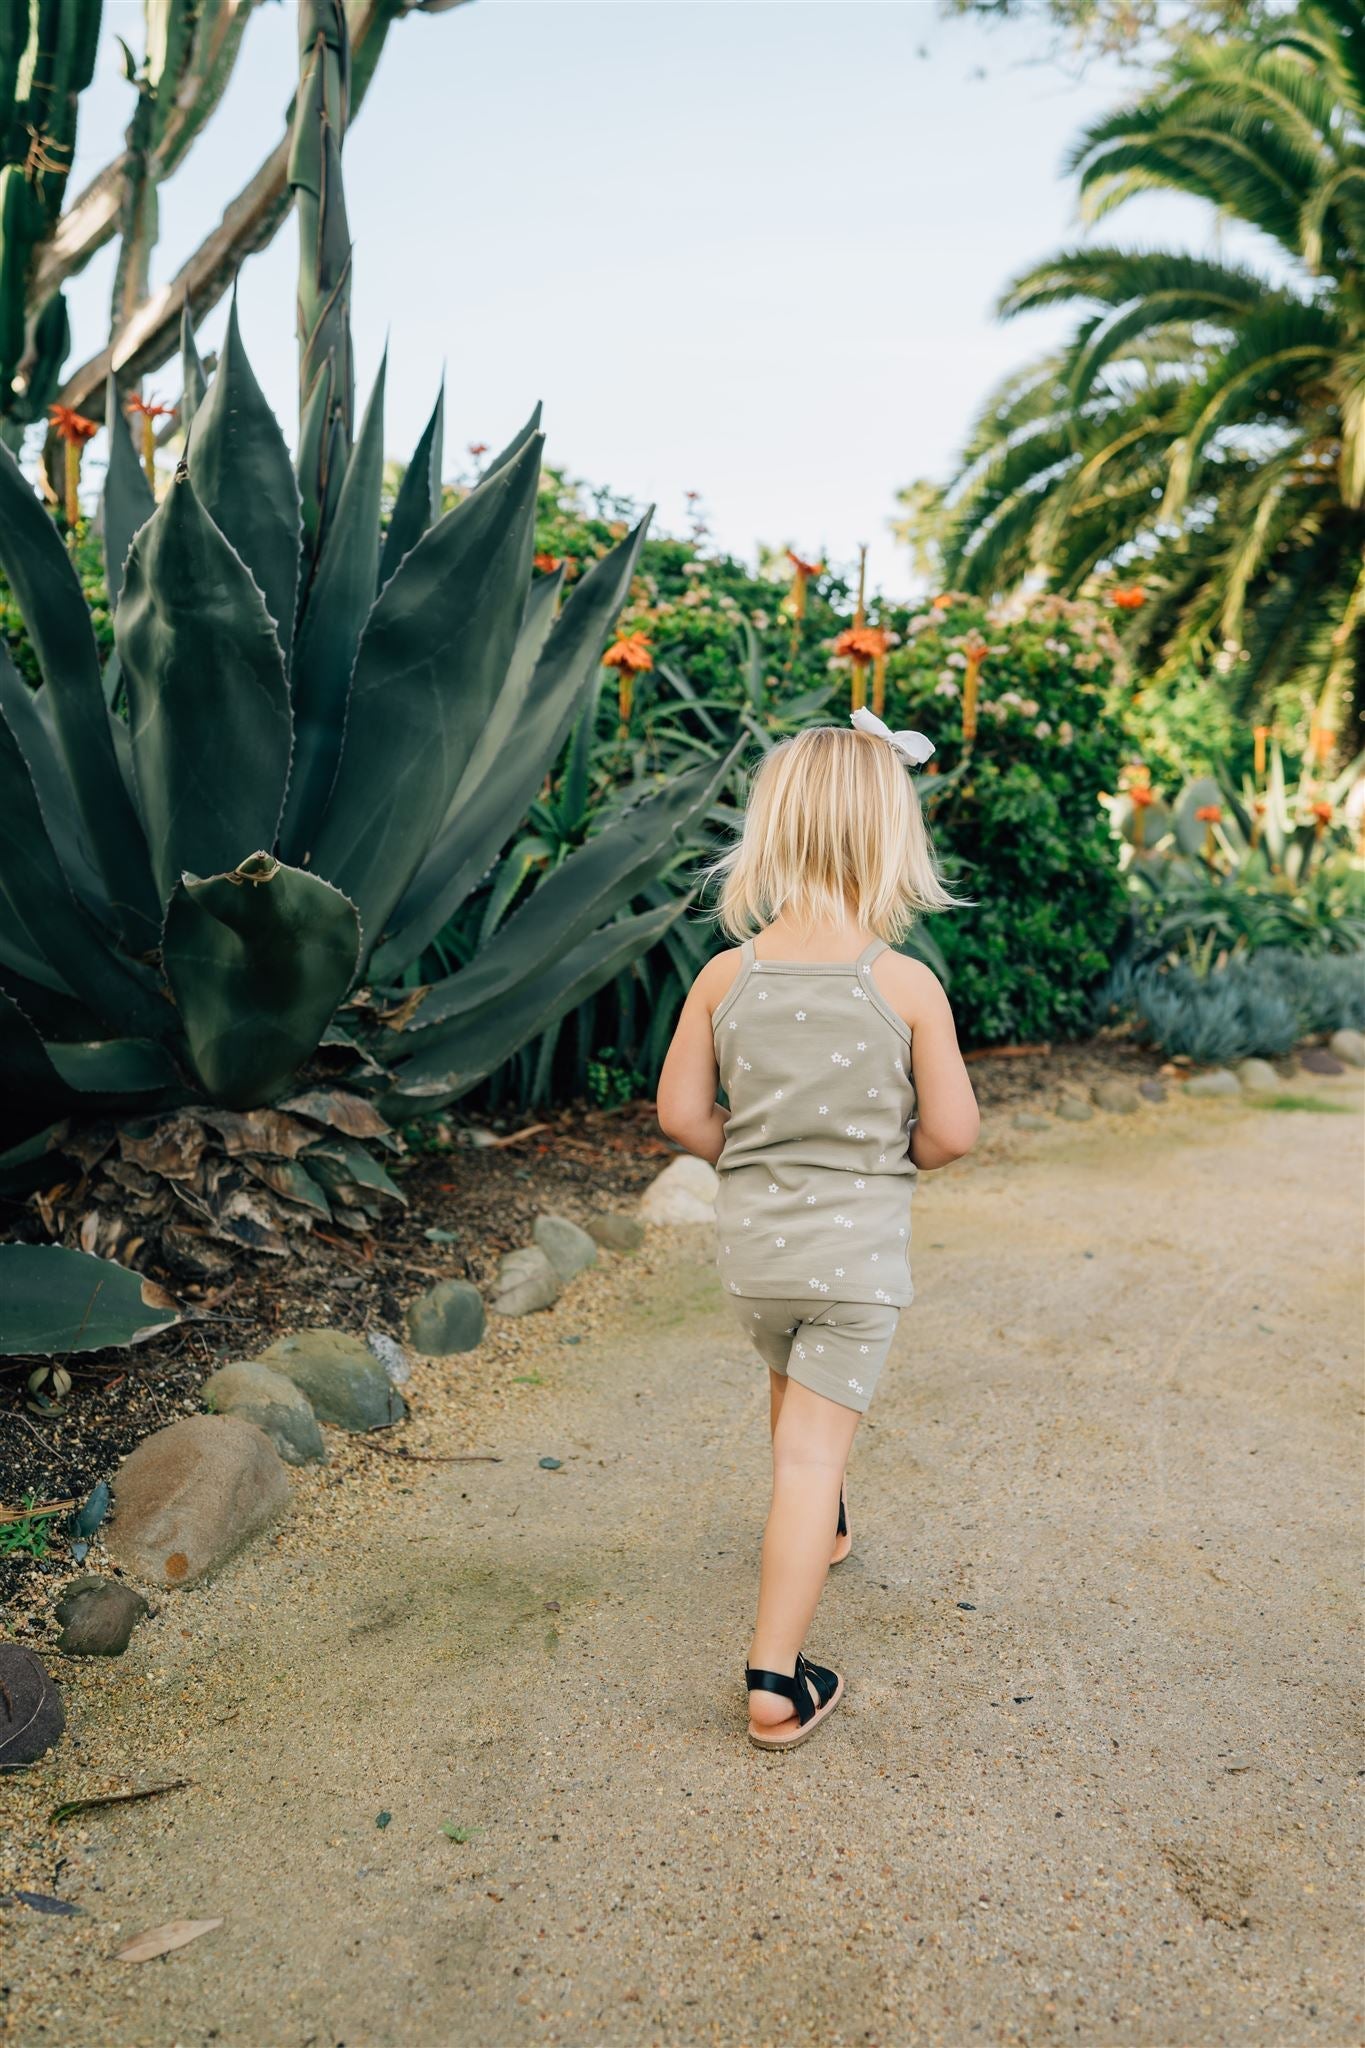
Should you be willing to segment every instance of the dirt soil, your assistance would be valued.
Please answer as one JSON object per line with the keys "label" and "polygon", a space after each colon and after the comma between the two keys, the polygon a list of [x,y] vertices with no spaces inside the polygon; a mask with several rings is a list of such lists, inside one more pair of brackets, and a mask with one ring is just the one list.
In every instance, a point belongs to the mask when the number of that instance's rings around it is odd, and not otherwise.
{"label": "dirt soil", "polygon": [[[603,1261],[546,1314],[506,1328],[475,1357],[415,1372],[412,1423],[383,1450],[330,1436],[333,1467],[297,1479],[293,1517],[209,1586],[166,1597],[117,1663],[48,1662],[66,1689],[70,1731],[54,1757],[3,1790],[13,1821],[0,1879],[73,1904],[69,1918],[13,1902],[0,1910],[9,2037],[27,2048],[457,2048],[648,2048],[970,2048],[971,2042],[1173,2048],[1344,2048],[1359,2041],[1357,1606],[1361,1080],[1295,1082],[1326,1113],[1175,1101],[1129,1116],[1024,1133],[998,1112],[975,1159],[921,1182],[914,1221],[918,1289],[850,1470],[854,1557],[830,1582],[810,1647],[846,1672],[849,1700],[814,1742],[782,1758],[746,1746],[741,1672],[765,1499],[765,1379],[713,1284],[704,1232],[655,1233],[636,1260]],[[224,1922],[163,1961],[113,1961],[131,1935],[178,1916]],[[45,1827],[56,1801],[174,1778],[186,1789]]]}

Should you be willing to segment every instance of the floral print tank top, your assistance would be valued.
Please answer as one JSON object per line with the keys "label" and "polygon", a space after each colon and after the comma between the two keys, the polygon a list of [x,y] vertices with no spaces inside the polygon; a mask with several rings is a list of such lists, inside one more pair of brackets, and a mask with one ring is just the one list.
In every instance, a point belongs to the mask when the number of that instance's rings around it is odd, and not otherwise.
{"label": "floral print tank top", "polygon": [[852,965],[757,960],[751,939],[744,944],[739,975],[713,1017],[715,1052],[731,1115],[719,1164],[717,1264],[724,1286],[731,1295],[907,1304],[914,1298],[909,1265],[910,1198],[917,1171],[909,1155],[909,1128],[916,1106],[910,1071],[910,1030],[877,989],[871,964],[886,947],[878,939]]}

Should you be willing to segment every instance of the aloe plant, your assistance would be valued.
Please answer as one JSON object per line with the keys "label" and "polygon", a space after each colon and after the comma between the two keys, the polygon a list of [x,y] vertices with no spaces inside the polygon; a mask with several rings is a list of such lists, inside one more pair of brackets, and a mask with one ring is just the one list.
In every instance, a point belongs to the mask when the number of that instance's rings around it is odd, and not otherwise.
{"label": "aloe plant", "polygon": [[10,453],[0,448],[0,557],[42,672],[35,693],[0,655],[0,1051],[16,1078],[0,1122],[1,1166],[25,1175],[84,1118],[219,1107],[248,1113],[278,1100],[321,1047],[332,1079],[369,1093],[385,1115],[405,1118],[449,1103],[625,967],[675,922],[681,900],[629,908],[707,806],[730,761],[708,759],[625,812],[545,877],[466,964],[429,986],[402,985],[413,962],[500,856],[595,687],[602,644],[630,588],[643,522],[561,600],[560,578],[530,579],[541,440],[538,409],[465,499],[441,513],[439,402],[382,537],[383,368],[352,443],[345,399],[351,354],[345,290],[323,305],[344,237],[339,97],[330,84],[345,75],[345,14],[333,0],[307,0],[300,10],[303,76],[291,159],[301,188],[325,164],[326,208],[300,204],[303,343],[299,469],[255,380],[233,309],[217,372],[206,388],[188,330],[185,375],[193,413],[184,459],[156,505],[113,402],[103,521],[116,646],[104,672],[68,550]]}

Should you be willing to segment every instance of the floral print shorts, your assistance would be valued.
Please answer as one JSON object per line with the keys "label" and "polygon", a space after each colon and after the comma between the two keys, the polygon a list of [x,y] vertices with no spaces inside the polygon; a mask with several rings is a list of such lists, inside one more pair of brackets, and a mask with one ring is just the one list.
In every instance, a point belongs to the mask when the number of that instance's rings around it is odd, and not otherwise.
{"label": "floral print shorts", "polygon": [[863,1412],[867,1411],[899,1320],[900,1308],[879,1303],[834,1301],[816,1306],[807,1298],[745,1298],[731,1301],[739,1325],[746,1330],[763,1360],[771,1368],[837,1404]]}

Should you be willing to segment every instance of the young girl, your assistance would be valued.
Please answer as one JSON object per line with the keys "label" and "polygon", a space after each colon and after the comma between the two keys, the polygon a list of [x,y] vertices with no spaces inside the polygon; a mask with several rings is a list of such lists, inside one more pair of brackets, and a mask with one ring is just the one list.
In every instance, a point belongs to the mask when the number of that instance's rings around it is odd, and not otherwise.
{"label": "young girl", "polygon": [[900,1314],[913,1295],[908,1258],[910,1197],[917,1169],[938,1167],[968,1152],[978,1135],[978,1113],[942,985],[922,963],[887,948],[919,914],[954,902],[939,877],[906,764],[927,759],[932,743],[857,711],[851,729],[813,727],[769,751],[755,776],[739,842],[718,864],[721,924],[744,943],[711,959],[691,988],[658,1085],[658,1120],[673,1140],[719,1167],[717,1267],[736,1314],[769,1369],[774,1488],[763,1544],[757,1616],[746,1669],[750,1740],[764,1749],[788,1748],[814,1732],[843,1697],[843,1678],[801,1655],[829,1567],[850,1553],[843,1476],[858,1418],[868,1407]]}

